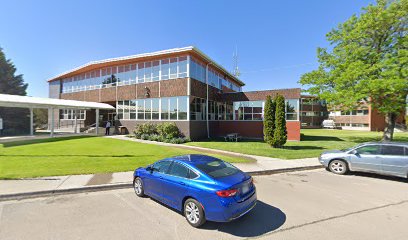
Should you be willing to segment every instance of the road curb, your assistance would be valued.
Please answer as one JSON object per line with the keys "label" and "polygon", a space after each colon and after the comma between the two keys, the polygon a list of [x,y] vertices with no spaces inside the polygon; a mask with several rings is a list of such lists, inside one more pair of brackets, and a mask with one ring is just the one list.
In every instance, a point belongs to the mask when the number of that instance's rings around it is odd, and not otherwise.
{"label": "road curb", "polygon": [[47,190],[43,191],[29,192],[10,194],[0,195],[0,201],[21,200],[25,199],[45,197],[61,195],[87,192],[91,192],[111,190],[119,189],[130,188],[132,187],[132,183],[119,183],[117,184],[110,184],[94,186],[86,186],[77,188],[61,189]]}
{"label": "road curb", "polygon": [[[127,183],[109,184],[93,186],[86,186],[77,188],[61,189],[48,190],[44,191],[28,192],[12,194],[8,194],[0,195],[0,202],[4,201],[19,200],[44,197],[63,195],[68,194],[72,194],[88,192],[93,192],[111,190],[131,188],[133,183],[129,182]],[[309,170],[320,169],[324,166],[308,166],[304,167],[300,167],[279,169],[268,170],[254,171],[246,172],[252,176],[269,175],[277,174],[281,173],[303,171]]]}
{"label": "road curb", "polygon": [[302,171],[320,169],[324,167],[322,166],[307,166],[303,167],[287,168],[279,169],[265,170],[257,171],[246,172],[252,176],[267,175],[279,174],[280,173],[293,172]]}

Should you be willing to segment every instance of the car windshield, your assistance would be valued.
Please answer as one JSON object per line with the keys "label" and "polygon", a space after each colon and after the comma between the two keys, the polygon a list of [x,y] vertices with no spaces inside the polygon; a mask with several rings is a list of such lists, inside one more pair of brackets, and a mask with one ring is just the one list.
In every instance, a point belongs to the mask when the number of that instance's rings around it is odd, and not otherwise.
{"label": "car windshield", "polygon": [[213,161],[195,165],[199,170],[213,178],[219,178],[233,175],[240,171],[239,170],[239,169],[228,163],[220,160],[215,160]]}
{"label": "car windshield", "polygon": [[352,148],[348,148],[342,149],[339,151],[347,152],[353,149],[353,146]]}

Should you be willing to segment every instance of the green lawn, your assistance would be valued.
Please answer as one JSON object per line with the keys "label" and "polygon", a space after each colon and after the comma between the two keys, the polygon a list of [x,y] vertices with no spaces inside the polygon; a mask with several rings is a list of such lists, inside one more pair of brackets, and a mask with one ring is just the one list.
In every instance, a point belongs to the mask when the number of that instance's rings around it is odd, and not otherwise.
{"label": "green lawn", "polygon": [[[295,159],[313,157],[317,157],[322,151],[332,149],[341,149],[350,147],[359,143],[370,141],[377,141],[381,139],[382,133],[378,132],[343,130],[311,129],[304,129],[300,131],[302,135],[301,141],[291,141],[287,142],[284,149],[274,149],[262,141],[248,141],[244,140],[240,142],[226,142],[222,139],[212,141],[194,142],[185,143],[188,145],[224,150],[248,154],[286,159]],[[394,141],[408,141],[408,133],[395,133]]]}
{"label": "green lawn", "polygon": [[[187,154],[196,154],[201,152],[177,148],[112,139],[97,137],[68,137],[66,138],[59,138],[6,143],[0,144],[0,179],[25,178],[29,177],[50,176],[77,174],[129,171],[141,166],[145,166],[160,159],[173,156]],[[222,155],[212,154],[208,154],[230,162],[247,162],[247,159]]]}

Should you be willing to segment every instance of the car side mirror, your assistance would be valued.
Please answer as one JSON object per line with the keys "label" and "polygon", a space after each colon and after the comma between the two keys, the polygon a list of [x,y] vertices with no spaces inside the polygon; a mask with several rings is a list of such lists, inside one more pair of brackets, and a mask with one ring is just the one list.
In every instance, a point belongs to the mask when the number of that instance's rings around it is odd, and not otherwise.
{"label": "car side mirror", "polygon": [[358,155],[358,152],[355,150],[353,150],[349,152],[349,154]]}
{"label": "car side mirror", "polygon": [[154,169],[152,166],[148,166],[146,169],[146,171],[147,171],[151,173],[155,170]]}

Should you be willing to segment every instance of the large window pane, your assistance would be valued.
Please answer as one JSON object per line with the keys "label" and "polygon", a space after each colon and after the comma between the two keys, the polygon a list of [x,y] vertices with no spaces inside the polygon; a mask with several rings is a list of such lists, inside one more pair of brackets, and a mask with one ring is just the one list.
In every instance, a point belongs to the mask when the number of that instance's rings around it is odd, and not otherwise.
{"label": "large window pane", "polygon": [[180,120],[187,120],[187,110],[188,98],[187,96],[183,96],[178,98],[178,111],[179,109],[178,118]]}
{"label": "large window pane", "polygon": [[182,56],[184,57],[179,57],[178,62],[178,77],[180,78],[187,77],[187,56]]}
{"label": "large window pane", "polygon": [[145,82],[150,82],[151,80],[151,74],[152,70],[151,67],[152,63],[150,62],[145,62]]}
{"label": "large window pane", "polygon": [[129,101],[123,101],[123,108],[124,110],[123,119],[129,119],[130,117],[130,112]]}
{"label": "large window pane", "polygon": [[154,120],[158,120],[159,118],[159,103],[160,99],[156,98],[154,99],[152,99],[152,119]]}
{"label": "large window pane", "polygon": [[144,81],[144,63],[139,63],[138,66],[138,74],[137,72],[138,81],[139,83],[143,83]]}
{"label": "large window pane", "polygon": [[135,100],[130,100],[130,119],[134,119],[132,120],[136,119],[137,105],[137,101]]}
{"label": "large window pane", "polygon": [[161,80],[165,80],[169,79],[169,59],[163,59],[165,60],[161,60]]}
{"label": "large window pane", "polygon": [[160,72],[160,61],[153,61],[152,66],[152,81],[157,81],[159,80]]}
{"label": "large window pane", "polygon": [[244,111],[244,102],[234,102],[234,108],[235,120],[243,120],[244,116],[243,117]]}
{"label": "large window pane", "polygon": [[171,97],[170,99],[169,97],[170,103],[170,119],[173,120],[177,120],[177,97]]}
{"label": "large window pane", "polygon": [[145,102],[145,120],[151,120],[152,112],[152,103],[151,99],[146,99]]}
{"label": "large window pane", "polygon": [[137,103],[137,116],[138,120],[143,120],[145,119],[144,114],[144,100],[138,100]]}
{"label": "large window pane", "polygon": [[286,119],[289,120],[298,120],[298,111],[299,113],[298,105],[299,107],[298,103],[299,99],[288,99],[284,102],[286,102]]}
{"label": "large window pane", "polygon": [[161,119],[164,120],[168,120],[169,118],[169,99],[167,98],[162,98],[161,101]]}
{"label": "large window pane", "polygon": [[197,106],[196,102],[196,98],[192,97],[191,96],[189,101],[190,103],[190,120],[197,120],[196,115],[197,111],[196,104]]}
{"label": "large window pane", "polygon": [[177,58],[171,58],[170,61],[170,74],[169,79],[172,79],[177,78]]}

